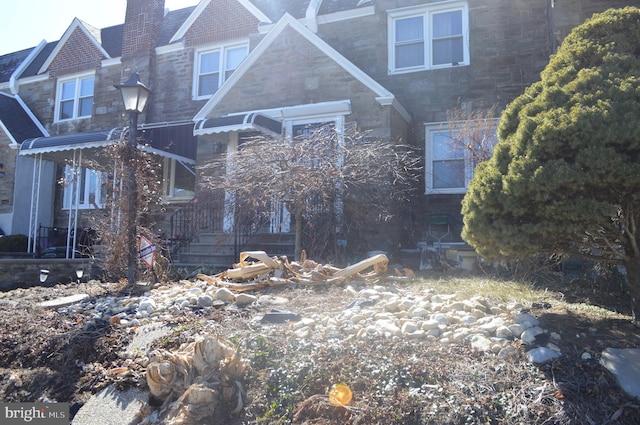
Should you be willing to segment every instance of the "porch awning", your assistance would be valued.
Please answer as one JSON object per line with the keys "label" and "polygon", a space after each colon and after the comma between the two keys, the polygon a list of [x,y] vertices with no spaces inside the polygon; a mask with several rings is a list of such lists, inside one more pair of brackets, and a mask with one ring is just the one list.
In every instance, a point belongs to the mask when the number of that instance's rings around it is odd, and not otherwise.
{"label": "porch awning", "polygon": [[[195,163],[197,143],[193,131],[193,122],[152,124],[139,126],[138,134],[140,149],[157,155],[174,159],[188,163]],[[21,144],[20,155],[34,155],[43,154],[43,158],[57,163],[68,159],[68,151],[105,148],[114,142],[126,138],[128,130],[121,128],[115,128],[111,130],[70,134],[48,137],[40,137],[26,140]]]}
{"label": "porch awning", "polygon": [[259,113],[251,112],[253,113],[246,113],[202,120],[196,123],[194,133],[197,135],[214,134],[218,133],[244,131],[256,131],[275,136],[280,136],[282,132],[282,123],[276,120]]}
{"label": "porch awning", "polygon": [[192,121],[187,122],[144,125],[139,128],[139,137],[143,139],[141,149],[148,152],[161,156],[192,164],[196,163],[197,143],[194,133],[194,126]]}
{"label": "porch awning", "polygon": [[115,128],[111,130],[70,134],[48,137],[40,137],[24,140],[21,145],[19,155],[35,155],[42,154],[49,159],[54,160],[62,155],[55,153],[83,149],[93,149],[106,147],[114,141],[122,139],[123,135],[123,128]]}

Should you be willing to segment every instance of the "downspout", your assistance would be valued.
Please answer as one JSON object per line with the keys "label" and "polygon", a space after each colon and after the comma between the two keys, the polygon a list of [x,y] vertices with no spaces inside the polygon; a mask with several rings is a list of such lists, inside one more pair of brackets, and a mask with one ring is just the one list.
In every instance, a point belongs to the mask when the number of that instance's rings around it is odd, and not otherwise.
{"label": "downspout", "polygon": [[17,95],[19,91],[19,87],[18,78],[26,68],[32,61],[41,51],[47,44],[46,40],[42,40],[30,53],[20,65],[15,69],[10,78],[9,83],[10,90],[13,95]]}
{"label": "downspout", "polygon": [[317,15],[320,7],[322,3],[322,0],[310,0],[310,1],[305,13],[306,24],[307,28],[313,32],[313,33],[317,33],[318,29]]}

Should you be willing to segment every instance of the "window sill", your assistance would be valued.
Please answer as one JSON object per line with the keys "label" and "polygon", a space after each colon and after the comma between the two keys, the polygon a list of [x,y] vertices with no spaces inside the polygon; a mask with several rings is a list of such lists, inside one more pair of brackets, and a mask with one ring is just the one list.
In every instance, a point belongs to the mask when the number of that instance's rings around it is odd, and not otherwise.
{"label": "window sill", "polygon": [[54,120],[53,123],[61,123],[70,122],[78,120],[92,119],[92,116],[81,116],[83,117],[78,117],[65,119],[61,120]]}

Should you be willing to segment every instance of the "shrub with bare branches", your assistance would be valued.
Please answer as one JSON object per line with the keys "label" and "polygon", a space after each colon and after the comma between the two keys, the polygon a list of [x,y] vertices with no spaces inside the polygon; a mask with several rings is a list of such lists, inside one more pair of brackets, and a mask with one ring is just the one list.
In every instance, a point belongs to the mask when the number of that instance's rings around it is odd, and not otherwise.
{"label": "shrub with bare branches", "polygon": [[[368,133],[359,131],[352,126],[345,131],[338,131],[330,125],[312,129],[295,138],[275,138],[264,135],[257,135],[242,143],[238,150],[206,166],[203,191],[223,190],[233,195],[236,217],[270,214],[274,210],[292,215],[296,236],[296,257],[303,248],[302,235],[306,234],[306,249],[317,258],[335,257],[337,239],[349,240],[350,249],[366,248],[360,244],[369,240],[369,236],[379,232],[379,224],[397,219],[398,213],[418,186],[421,157],[413,146],[369,137]],[[227,170],[223,174],[212,170]]]}

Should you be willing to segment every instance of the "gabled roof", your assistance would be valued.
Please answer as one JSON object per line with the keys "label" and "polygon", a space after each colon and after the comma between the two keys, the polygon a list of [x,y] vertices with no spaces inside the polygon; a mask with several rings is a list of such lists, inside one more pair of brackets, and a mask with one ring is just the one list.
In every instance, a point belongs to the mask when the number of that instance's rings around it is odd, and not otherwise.
{"label": "gabled roof", "polygon": [[39,74],[46,72],[51,63],[74,32],[78,29],[84,32],[89,39],[102,54],[106,59],[111,57],[107,51],[101,46],[101,40],[96,38],[96,35],[100,36],[99,30],[89,26],[75,17],[71,24],[65,32],[63,36],[59,41],[56,46],[44,62],[38,71]]}
{"label": "gabled roof", "polygon": [[0,92],[0,127],[4,129],[13,144],[18,145],[26,139],[48,135],[46,131],[19,97]]}
{"label": "gabled roof", "polygon": [[209,115],[247,71],[254,65],[286,28],[292,28],[342,68],[376,95],[376,101],[381,105],[391,105],[409,122],[411,118],[408,112],[397,100],[393,94],[342,55],[289,14],[285,14],[240,65],[230,77],[209,100],[194,118],[196,122],[210,117]]}
{"label": "gabled roof", "polygon": [[[175,42],[182,39],[190,28],[211,2],[213,0],[201,0],[190,15],[184,22],[175,34],[171,38],[170,42]],[[248,0],[234,0],[239,4],[245,8],[261,22],[269,23],[273,22],[267,16],[252,3]]]}

